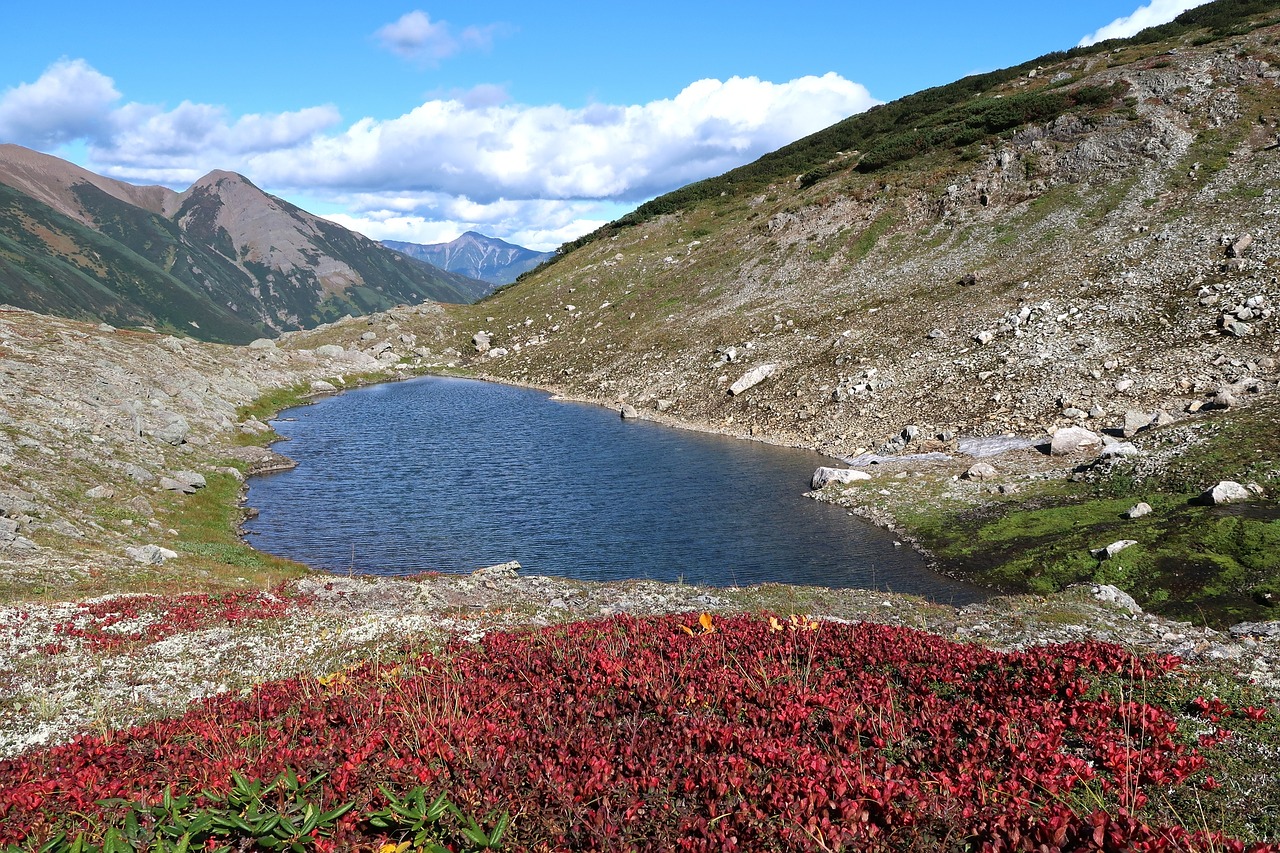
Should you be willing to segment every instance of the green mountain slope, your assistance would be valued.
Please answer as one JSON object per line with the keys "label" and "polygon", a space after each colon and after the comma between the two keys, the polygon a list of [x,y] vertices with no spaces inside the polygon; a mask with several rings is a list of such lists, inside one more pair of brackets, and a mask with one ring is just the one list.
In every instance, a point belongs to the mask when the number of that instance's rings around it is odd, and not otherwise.
{"label": "green mountain slope", "polygon": [[216,171],[180,194],[159,187],[139,188],[96,176],[61,160],[11,145],[0,146],[0,184],[6,212],[0,219],[0,294],[13,305],[80,318],[97,317],[114,323],[154,325],[208,339],[236,343],[286,330],[312,327],[350,313],[363,314],[421,301],[471,302],[488,292],[489,285],[407,257],[265,193],[237,174]]}

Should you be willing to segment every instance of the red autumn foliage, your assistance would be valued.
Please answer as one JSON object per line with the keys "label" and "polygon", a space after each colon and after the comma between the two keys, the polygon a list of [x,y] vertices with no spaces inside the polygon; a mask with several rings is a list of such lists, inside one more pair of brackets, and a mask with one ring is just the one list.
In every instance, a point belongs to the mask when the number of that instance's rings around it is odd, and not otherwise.
{"label": "red autumn foliage", "polygon": [[[280,617],[300,601],[254,591],[241,590],[219,594],[200,593],[166,597],[154,596],[119,596],[96,602],[78,604],[79,614],[54,627],[54,634],[83,640],[91,650],[108,650],[134,643],[151,643],[176,634],[219,625]],[[66,649],[60,644],[51,644],[50,654]],[[122,629],[118,627],[136,620],[141,624]]]}
{"label": "red autumn foliage", "polygon": [[[617,618],[522,633],[495,633],[476,646],[458,642],[441,655],[413,651],[400,663],[367,664],[331,679],[292,679],[265,684],[246,697],[225,695],[205,700],[181,717],[0,761],[0,842],[37,842],[78,814],[100,822],[104,797],[158,800],[170,784],[180,793],[226,789],[232,772],[269,780],[287,768],[321,781],[325,805],[355,801],[332,838],[317,841],[316,849],[366,848],[383,841],[361,817],[387,804],[379,785],[398,792],[425,785],[478,816],[505,811],[514,816],[504,850],[771,851],[875,850],[1114,851],[1246,850],[1240,841],[1149,823],[1135,817],[1152,792],[1187,783],[1204,761],[1178,738],[1169,712],[1134,700],[1144,681],[1159,678],[1176,660],[1137,658],[1117,646],[1083,642],[1005,654],[907,629],[824,623],[817,630],[777,631],[762,617],[742,616],[718,622],[715,631],[688,636],[679,618]],[[1102,676],[1122,687],[1115,696],[1092,688]]]}

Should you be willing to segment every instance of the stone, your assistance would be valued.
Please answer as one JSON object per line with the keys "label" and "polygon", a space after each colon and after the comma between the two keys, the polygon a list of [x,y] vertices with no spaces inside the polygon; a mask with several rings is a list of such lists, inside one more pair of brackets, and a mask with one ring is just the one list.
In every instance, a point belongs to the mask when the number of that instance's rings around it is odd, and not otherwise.
{"label": "stone", "polygon": [[1165,410],[1158,410],[1153,417],[1152,425],[1156,427],[1163,427],[1168,426],[1174,423],[1175,419],[1172,414]]}
{"label": "stone", "polygon": [[1246,233],[1233,242],[1228,250],[1228,257],[1233,258],[1241,258],[1254,242],[1254,237],[1250,234]]}
{"label": "stone", "polygon": [[1091,592],[1094,598],[1103,603],[1123,609],[1135,615],[1142,613],[1142,609],[1129,594],[1112,585],[1099,584],[1093,586]]}
{"label": "stone", "polygon": [[331,393],[338,390],[334,384],[324,380],[313,380],[310,384],[310,390],[314,393]]}
{"label": "stone", "polygon": [[371,331],[367,331],[360,336],[360,340],[364,341],[368,341],[373,340],[377,337],[376,333]]}
{"label": "stone", "polygon": [[1280,638],[1280,621],[1269,621],[1265,622],[1242,622],[1231,626],[1229,630],[1234,637]]}
{"label": "stone", "polygon": [[1221,505],[1251,500],[1252,494],[1242,485],[1233,481],[1222,481],[1201,495],[1202,502],[1213,505]]}
{"label": "stone", "polygon": [[1101,445],[1101,438],[1095,433],[1083,427],[1068,427],[1057,431],[1053,436],[1050,445],[1050,451],[1052,455],[1066,455],[1076,452],[1085,446]]}
{"label": "stone", "polygon": [[149,518],[154,516],[154,510],[150,503],[142,496],[138,496],[126,503],[127,508],[140,515]]}
{"label": "stone", "polygon": [[998,476],[998,470],[988,463],[983,462],[979,462],[970,467],[964,475],[965,479],[973,481],[984,481],[992,479]]}
{"label": "stone", "polygon": [[763,364],[749,370],[730,386],[727,392],[729,396],[737,396],[754,387],[764,381],[775,376],[779,368],[778,364]]}
{"label": "stone", "polygon": [[185,470],[173,472],[172,478],[178,482],[188,485],[196,489],[204,488],[206,485],[206,480],[204,476],[196,472]]}
{"label": "stone", "polygon": [[144,484],[152,482],[156,479],[155,475],[145,468],[134,463],[126,463],[123,467],[125,474],[135,481]]}
{"label": "stone", "polygon": [[1091,549],[1090,553],[1097,559],[1102,560],[1110,559],[1122,551],[1134,545],[1138,544],[1136,540],[1120,540],[1098,549]]}
{"label": "stone", "polygon": [[325,358],[338,358],[344,355],[346,351],[341,345],[333,344],[326,344],[317,347],[314,351],[317,356]]}
{"label": "stone", "polygon": [[654,405],[657,412],[664,413],[670,410],[675,405],[673,400],[659,398]]}
{"label": "stone", "polygon": [[485,353],[490,349],[491,341],[491,336],[485,332],[477,332],[472,337],[472,343],[474,348],[477,353]]}
{"label": "stone", "polygon": [[183,482],[171,477],[161,477],[159,481],[159,487],[164,490],[179,492],[185,494],[194,494],[196,490],[196,486]]}
{"label": "stone", "polygon": [[1233,320],[1224,324],[1224,331],[1235,337],[1240,338],[1247,336],[1253,332],[1252,328],[1249,324],[1237,320]]}
{"label": "stone", "polygon": [[857,469],[843,469],[828,467],[818,467],[811,478],[811,485],[813,489],[820,489],[831,483],[848,484],[854,482],[871,480],[872,476],[868,472]]}
{"label": "stone", "polygon": [[275,341],[267,338],[260,338],[254,340],[248,344],[248,348],[257,350],[272,349],[276,349],[277,345]]}
{"label": "stone", "polygon": [[1236,405],[1236,399],[1231,388],[1227,386],[1223,386],[1217,392],[1212,402],[1215,406],[1223,408],[1229,408]]}
{"label": "stone", "polygon": [[1063,410],[1062,416],[1074,420],[1082,420],[1088,417],[1087,413],[1083,410],[1076,407],[1069,407]]}
{"label": "stone", "polygon": [[1131,519],[1135,519],[1143,517],[1150,514],[1153,510],[1151,506],[1145,502],[1139,502],[1124,513],[1124,517]]}
{"label": "stone", "polygon": [[523,567],[516,561],[479,568],[473,571],[470,576],[480,580],[495,581],[512,581],[517,579],[518,571]]}
{"label": "stone", "polygon": [[1125,412],[1122,428],[1122,433],[1125,438],[1131,437],[1140,431],[1150,426],[1152,422],[1152,416],[1148,413],[1135,410],[1130,410]]}
{"label": "stone", "polygon": [[1117,393],[1124,393],[1132,389],[1135,383],[1130,379],[1123,379],[1118,381],[1113,385]]}
{"label": "stone", "polygon": [[85,497],[92,499],[106,499],[114,497],[115,491],[111,487],[104,485],[100,485],[88,489],[85,493]]}
{"label": "stone", "polygon": [[990,344],[995,338],[994,333],[985,330],[974,335],[974,340],[984,346]]}
{"label": "stone", "polygon": [[168,560],[178,557],[177,552],[152,544],[126,548],[126,555],[139,564],[162,565]]}
{"label": "stone", "polygon": [[160,424],[151,431],[152,436],[158,440],[174,446],[178,446],[184,443],[190,432],[190,425],[184,417],[170,412],[161,412],[160,417]]}
{"label": "stone", "polygon": [[622,403],[619,408],[620,417],[623,419],[635,419],[639,417],[639,414],[635,407],[627,403]]}
{"label": "stone", "polygon": [[1141,452],[1135,445],[1129,442],[1115,442],[1104,447],[1101,454],[1101,458],[1127,458],[1140,456]]}

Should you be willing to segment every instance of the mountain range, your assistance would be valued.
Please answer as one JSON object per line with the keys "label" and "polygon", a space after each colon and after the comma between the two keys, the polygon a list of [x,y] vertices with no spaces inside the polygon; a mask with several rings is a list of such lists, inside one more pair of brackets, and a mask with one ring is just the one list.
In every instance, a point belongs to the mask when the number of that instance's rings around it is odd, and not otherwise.
{"label": "mountain range", "polygon": [[500,286],[512,283],[522,274],[553,258],[555,253],[538,252],[469,230],[451,242],[424,245],[397,241],[382,241],[385,246],[443,269]]}
{"label": "mountain range", "polygon": [[146,325],[216,341],[240,343],[282,331],[311,327],[349,314],[363,314],[424,300],[471,302],[491,290],[487,283],[443,270],[404,255],[266,193],[238,174],[214,170],[180,193],[161,186],[136,186],[95,174],[63,160],[11,144],[0,145],[0,301],[37,311],[122,325]]}

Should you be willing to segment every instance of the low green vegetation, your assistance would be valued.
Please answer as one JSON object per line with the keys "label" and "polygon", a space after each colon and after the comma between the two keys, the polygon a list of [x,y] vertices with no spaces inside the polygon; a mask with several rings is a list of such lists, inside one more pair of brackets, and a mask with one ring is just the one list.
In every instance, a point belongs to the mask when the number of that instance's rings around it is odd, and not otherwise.
{"label": "low green vegetation", "polygon": [[[1199,501],[1203,491],[1222,479],[1258,484],[1272,491],[1280,484],[1280,414],[1261,408],[1207,418],[1197,444],[1150,472],[1131,464],[1117,465],[1091,482],[1046,486],[1037,494],[1023,494],[977,508],[952,506],[937,512],[904,513],[903,521],[916,529],[923,543],[961,575],[1004,590],[1049,593],[1083,581],[1112,584],[1132,593],[1148,611],[1220,626],[1243,620],[1276,618],[1275,606],[1280,605],[1280,505],[1269,499],[1212,507]],[[1137,542],[1109,558],[1097,558],[1091,553],[1123,539]],[[1123,513],[1141,500],[1154,508],[1151,514],[1131,521]],[[1168,441],[1185,441],[1186,436],[1170,432]]]}

